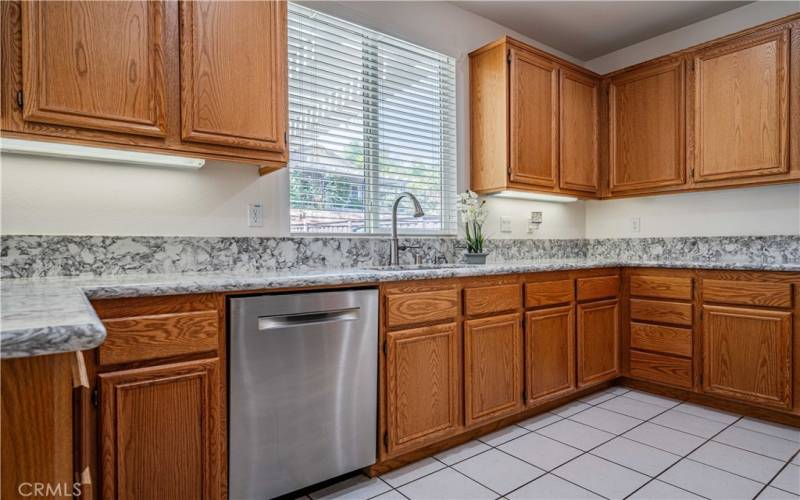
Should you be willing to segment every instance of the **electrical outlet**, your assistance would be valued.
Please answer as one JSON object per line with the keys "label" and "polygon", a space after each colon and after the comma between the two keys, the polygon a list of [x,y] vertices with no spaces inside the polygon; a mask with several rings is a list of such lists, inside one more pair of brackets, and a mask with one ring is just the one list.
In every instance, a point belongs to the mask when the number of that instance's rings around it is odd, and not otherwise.
{"label": "electrical outlet", "polygon": [[263,212],[263,205],[260,203],[253,203],[248,205],[247,220],[248,227],[263,227],[264,223]]}
{"label": "electrical outlet", "polygon": [[503,233],[508,233],[512,232],[511,225],[511,217],[509,216],[501,216],[500,219],[500,231]]}
{"label": "electrical outlet", "polygon": [[630,223],[631,231],[635,233],[639,233],[641,230],[641,218],[639,217],[633,217],[630,219]]}

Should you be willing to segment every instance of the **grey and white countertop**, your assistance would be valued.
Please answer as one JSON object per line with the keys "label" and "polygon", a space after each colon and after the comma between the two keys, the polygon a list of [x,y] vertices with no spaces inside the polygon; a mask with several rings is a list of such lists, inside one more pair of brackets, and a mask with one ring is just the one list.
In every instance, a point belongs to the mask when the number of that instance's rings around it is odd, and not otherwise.
{"label": "grey and white countertop", "polygon": [[293,287],[360,284],[433,278],[461,277],[625,266],[639,267],[780,271],[800,272],[800,261],[778,263],[730,260],[710,261],[680,261],[676,260],[642,261],[579,258],[566,259],[512,261],[482,265],[405,266],[400,269],[373,268],[344,268],[331,270],[185,273],[160,274],[118,275],[96,277],[32,278],[4,279],[1,286],[2,302],[0,309],[0,346],[3,359],[93,349],[105,340],[105,330],[90,303],[91,299],[276,289]]}

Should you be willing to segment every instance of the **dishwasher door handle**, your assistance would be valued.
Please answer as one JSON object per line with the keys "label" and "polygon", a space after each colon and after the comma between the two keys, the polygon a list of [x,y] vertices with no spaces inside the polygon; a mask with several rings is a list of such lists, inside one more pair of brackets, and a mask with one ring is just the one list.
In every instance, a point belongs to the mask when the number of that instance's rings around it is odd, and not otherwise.
{"label": "dishwasher door handle", "polygon": [[299,313],[271,316],[258,317],[258,327],[259,331],[293,328],[314,325],[347,321],[354,321],[359,319],[359,307],[338,310],[317,312]]}

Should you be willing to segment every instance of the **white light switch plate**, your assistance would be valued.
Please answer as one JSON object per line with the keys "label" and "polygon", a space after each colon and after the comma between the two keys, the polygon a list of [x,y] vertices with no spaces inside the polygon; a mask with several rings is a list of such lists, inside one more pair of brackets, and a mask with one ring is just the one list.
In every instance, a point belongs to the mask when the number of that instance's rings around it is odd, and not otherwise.
{"label": "white light switch plate", "polygon": [[500,219],[500,231],[503,233],[509,233],[512,231],[511,226],[511,217],[509,216],[501,216]]}

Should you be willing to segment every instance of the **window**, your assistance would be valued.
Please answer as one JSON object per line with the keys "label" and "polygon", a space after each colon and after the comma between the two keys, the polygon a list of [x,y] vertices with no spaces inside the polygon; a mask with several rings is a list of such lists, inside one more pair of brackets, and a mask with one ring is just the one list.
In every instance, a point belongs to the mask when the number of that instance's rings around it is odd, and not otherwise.
{"label": "window", "polygon": [[425,212],[424,217],[414,218],[412,204],[404,199],[398,212],[398,227],[405,233],[436,234],[456,234],[455,189],[455,62],[452,58],[290,2],[288,27],[289,35],[290,197],[291,231],[295,233],[345,233],[368,234],[390,232],[392,203],[400,192],[409,191],[417,196]]}

